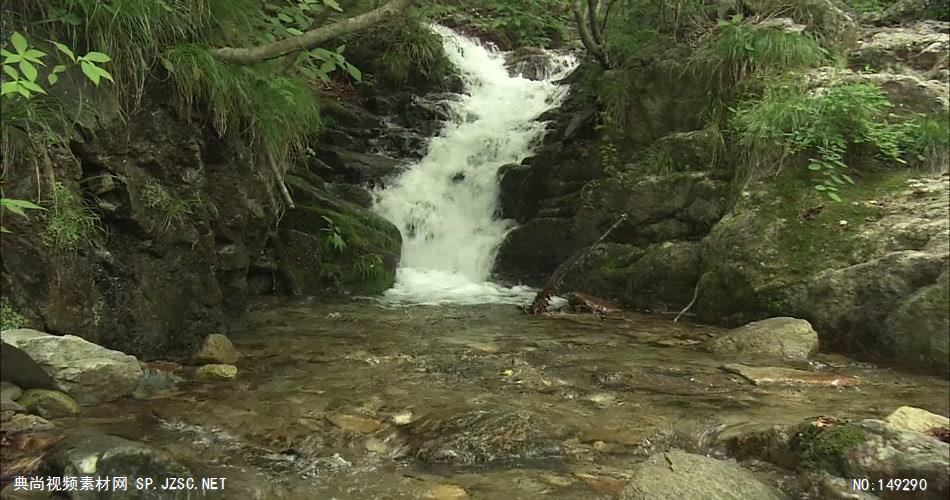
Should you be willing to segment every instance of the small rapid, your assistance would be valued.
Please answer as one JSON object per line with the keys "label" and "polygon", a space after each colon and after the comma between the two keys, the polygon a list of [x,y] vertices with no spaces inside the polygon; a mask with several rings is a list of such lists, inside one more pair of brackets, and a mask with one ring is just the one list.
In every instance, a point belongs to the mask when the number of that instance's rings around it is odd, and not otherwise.
{"label": "small rapid", "polygon": [[447,102],[452,115],[440,135],[431,139],[426,155],[385,189],[377,193],[375,211],[398,226],[403,238],[403,248],[395,286],[385,293],[384,301],[401,304],[490,303],[517,303],[529,300],[533,292],[529,287],[503,287],[490,281],[491,270],[498,247],[513,224],[498,217],[499,186],[497,173],[500,166],[521,161],[532,153],[545,131],[545,124],[537,119],[542,113],[559,105],[568,89],[555,83],[575,66],[573,57],[551,54],[552,68],[549,79],[537,82],[508,74],[502,54],[444,27],[434,26],[434,30],[443,37],[445,52],[460,72],[467,93]]}

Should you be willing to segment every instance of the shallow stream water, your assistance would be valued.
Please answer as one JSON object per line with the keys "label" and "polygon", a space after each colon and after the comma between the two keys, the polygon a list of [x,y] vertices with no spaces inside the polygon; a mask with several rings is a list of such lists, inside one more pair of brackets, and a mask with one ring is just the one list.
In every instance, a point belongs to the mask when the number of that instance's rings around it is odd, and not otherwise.
{"label": "shallow stream water", "polygon": [[[719,368],[724,362],[755,362],[716,357],[698,350],[694,344],[717,334],[721,330],[635,314],[523,316],[511,305],[385,307],[373,301],[321,303],[311,300],[273,300],[258,304],[246,330],[231,336],[244,355],[237,381],[186,384],[173,396],[145,401],[126,400],[90,409],[65,428],[84,431],[92,428],[146,442],[172,454],[203,477],[228,477],[223,498],[355,499],[417,498],[440,484],[459,485],[474,498],[600,498],[617,494],[633,465],[653,451],[673,446],[695,446],[716,452],[714,435],[804,420],[819,415],[879,419],[901,405],[911,405],[948,415],[948,381],[879,369],[835,356],[819,356],[810,369],[853,375],[862,381],[857,387],[758,387]],[[471,413],[528,416],[530,430],[557,445],[558,451],[523,457],[503,457],[486,464],[442,464],[422,460],[403,435],[405,422],[447,421]],[[759,467],[767,480],[791,489],[790,478],[779,470]]]}

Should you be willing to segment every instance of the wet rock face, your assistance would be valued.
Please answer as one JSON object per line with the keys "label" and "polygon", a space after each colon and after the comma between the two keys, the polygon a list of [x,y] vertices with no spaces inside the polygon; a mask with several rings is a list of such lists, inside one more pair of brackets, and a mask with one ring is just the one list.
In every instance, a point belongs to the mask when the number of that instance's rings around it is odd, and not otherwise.
{"label": "wet rock face", "polygon": [[[250,154],[239,146],[228,144],[194,123],[179,119],[167,108],[146,98],[141,111],[129,117],[128,124],[107,112],[102,117],[103,126],[70,146],[77,159],[64,150],[51,156],[56,179],[99,217],[102,230],[87,235],[76,251],[50,246],[42,238],[47,226],[40,216],[4,224],[14,232],[3,236],[3,272],[0,278],[5,297],[33,325],[52,332],[74,334],[106,346],[146,358],[186,356],[206,332],[222,329],[226,319],[242,312],[247,298],[247,261],[240,256],[257,255],[264,246],[272,202],[265,183],[247,181],[256,177]],[[5,185],[5,195],[28,199],[38,192],[29,162],[20,162],[27,171],[10,173],[18,181]],[[45,181],[41,191],[48,196],[51,190]]]}
{"label": "wet rock face", "polygon": [[523,413],[506,413],[484,410],[477,410],[446,418],[424,418],[407,426],[410,453],[422,461],[432,463],[446,463],[463,465],[482,464],[525,458],[552,456],[560,453],[559,445],[543,435],[534,416]]}
{"label": "wet rock face", "polygon": [[511,76],[520,76],[532,80],[543,80],[549,76],[549,68],[551,61],[550,55],[545,51],[541,49],[533,47],[521,47],[505,55],[505,65]]}
{"label": "wet rock face", "polygon": [[761,482],[753,473],[742,468],[733,462],[723,461],[675,450],[651,456],[647,461],[637,467],[621,496],[623,500],[644,500],[660,498],[700,498],[714,500],[741,500],[748,499],[775,500],[789,498],[773,487]]}

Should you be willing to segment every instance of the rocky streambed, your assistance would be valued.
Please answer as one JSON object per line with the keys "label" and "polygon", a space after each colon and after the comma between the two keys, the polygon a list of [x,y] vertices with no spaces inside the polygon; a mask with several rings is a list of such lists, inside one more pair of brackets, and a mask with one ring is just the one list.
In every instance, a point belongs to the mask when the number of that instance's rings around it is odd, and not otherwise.
{"label": "rocky streambed", "polygon": [[[169,364],[150,363],[143,373],[175,373],[160,390],[139,387],[135,395],[83,407],[77,415],[52,415],[45,424],[20,413],[3,424],[4,481],[11,481],[12,468],[61,471],[91,455],[99,456],[101,471],[131,470],[140,474],[227,478],[224,490],[211,493],[222,498],[656,498],[666,495],[711,498],[852,498],[850,478],[927,478],[930,499],[947,495],[946,415],[950,412],[947,380],[892,372],[835,355],[814,354],[814,332],[802,322],[775,320],[733,331],[628,313],[566,314],[526,317],[509,305],[385,307],[371,300],[319,303],[312,299],[276,299],[256,304],[246,330],[230,335],[240,355],[237,375]],[[219,347],[200,363],[229,354]],[[105,461],[106,456],[124,457],[121,466]],[[790,332],[785,340],[768,336],[780,330]]]}

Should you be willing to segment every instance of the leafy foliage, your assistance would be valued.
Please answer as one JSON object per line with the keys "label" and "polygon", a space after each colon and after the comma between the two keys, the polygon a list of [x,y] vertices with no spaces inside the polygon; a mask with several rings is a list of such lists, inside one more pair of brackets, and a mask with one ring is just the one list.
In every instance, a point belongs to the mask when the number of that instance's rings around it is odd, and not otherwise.
{"label": "leafy foliage", "polygon": [[453,68],[443,49],[441,37],[429,29],[424,16],[419,14],[411,14],[402,19],[350,37],[350,46],[355,48],[360,53],[357,57],[364,61],[367,70],[374,74],[378,80],[386,84],[401,86],[411,83],[437,83],[451,73]]}
{"label": "leafy foliage", "polygon": [[842,84],[815,93],[795,86],[783,85],[768,88],[763,96],[743,100],[735,109],[731,125],[739,143],[771,162],[776,161],[779,165],[785,159],[802,153],[808,155],[808,169],[816,174],[815,189],[840,202],[838,186],[854,182],[847,172],[846,157],[850,154],[858,154],[858,146],[869,147],[876,156],[902,164],[907,162],[903,159],[906,127],[889,121],[891,104],[882,90],[872,84]]}
{"label": "leafy foliage", "polygon": [[560,0],[524,0],[517,2],[505,0],[463,0],[455,2],[429,2],[425,9],[429,16],[439,21],[452,25],[461,25],[486,35],[507,49],[523,46],[558,47],[567,39],[567,27],[571,22],[567,2]]}
{"label": "leafy foliage", "polygon": [[0,300],[0,331],[11,329],[21,328],[26,325],[26,319],[19,313],[5,300]]}
{"label": "leafy foliage", "polygon": [[347,245],[346,241],[342,235],[342,232],[339,226],[328,216],[320,216],[327,224],[327,226],[319,231],[323,236],[324,251],[341,253],[346,249]]}

